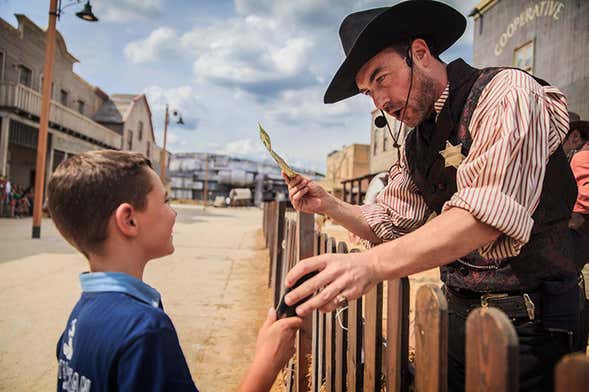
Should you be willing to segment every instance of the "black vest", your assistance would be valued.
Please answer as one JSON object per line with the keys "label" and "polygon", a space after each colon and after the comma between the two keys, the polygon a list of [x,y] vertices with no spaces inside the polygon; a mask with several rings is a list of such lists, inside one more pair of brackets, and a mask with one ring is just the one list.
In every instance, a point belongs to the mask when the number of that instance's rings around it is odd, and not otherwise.
{"label": "black vest", "polygon": [[[551,155],[547,165],[540,202],[532,217],[534,224],[530,241],[524,246],[518,256],[503,260],[488,260],[474,252],[451,264],[441,267],[442,279],[448,286],[482,292],[533,290],[540,287],[544,281],[555,281],[567,286],[574,282],[580,267],[575,261],[576,257],[567,225],[577,193],[576,183],[561,147]],[[446,140],[455,145],[462,143],[462,154],[467,157],[472,141],[468,127],[474,110],[483,89],[494,76],[505,68],[474,69],[460,59],[448,64],[449,96],[436,121],[434,114],[409,133],[405,142],[405,148],[410,176],[419,189],[427,205],[439,214],[443,205],[457,191],[455,167],[445,167],[445,159],[439,152],[445,149]],[[543,80],[536,79],[542,85],[547,85]]]}

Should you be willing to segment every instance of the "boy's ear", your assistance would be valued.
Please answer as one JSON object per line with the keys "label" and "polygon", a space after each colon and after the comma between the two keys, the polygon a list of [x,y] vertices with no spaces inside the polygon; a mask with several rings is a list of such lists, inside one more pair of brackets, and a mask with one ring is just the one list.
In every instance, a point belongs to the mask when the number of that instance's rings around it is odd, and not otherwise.
{"label": "boy's ear", "polygon": [[128,203],[124,203],[119,205],[115,211],[114,218],[115,225],[118,229],[123,235],[131,237],[135,237],[138,233],[138,229],[136,213],[133,206]]}

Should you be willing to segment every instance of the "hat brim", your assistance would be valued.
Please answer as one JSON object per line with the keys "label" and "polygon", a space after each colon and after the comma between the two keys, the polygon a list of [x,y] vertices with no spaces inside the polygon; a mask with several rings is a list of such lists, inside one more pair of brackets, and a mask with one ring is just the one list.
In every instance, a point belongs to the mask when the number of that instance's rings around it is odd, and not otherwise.
{"label": "hat brim", "polygon": [[325,93],[324,103],[334,103],[360,93],[355,81],[356,74],[365,63],[388,46],[405,39],[416,38],[421,38],[426,41],[435,55],[439,55],[457,41],[465,31],[466,25],[466,20],[464,16],[454,9],[442,3],[431,1],[407,1],[394,6],[373,19],[360,34],[354,43],[348,55],[337,71]]}

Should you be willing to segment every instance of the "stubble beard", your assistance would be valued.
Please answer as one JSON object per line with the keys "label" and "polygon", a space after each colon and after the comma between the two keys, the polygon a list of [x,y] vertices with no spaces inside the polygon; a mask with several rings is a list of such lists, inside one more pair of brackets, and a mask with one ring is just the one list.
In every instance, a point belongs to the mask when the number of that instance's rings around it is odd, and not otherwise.
{"label": "stubble beard", "polygon": [[[436,99],[435,84],[433,79],[423,73],[418,68],[414,68],[414,81],[413,92],[411,92],[410,102],[410,106],[412,106],[413,116],[415,120],[413,124],[409,124],[414,127],[420,124],[429,117],[433,110]],[[412,100],[411,97],[415,97]]]}

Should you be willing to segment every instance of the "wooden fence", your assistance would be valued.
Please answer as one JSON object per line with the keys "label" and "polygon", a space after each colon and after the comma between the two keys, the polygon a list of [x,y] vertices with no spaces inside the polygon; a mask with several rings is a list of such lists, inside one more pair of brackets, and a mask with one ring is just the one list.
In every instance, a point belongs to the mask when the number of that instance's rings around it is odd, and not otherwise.
{"label": "wooden fence", "polygon": [[[415,301],[415,358],[410,364],[408,347],[409,329],[409,280],[404,278],[379,284],[363,297],[350,302],[347,308],[330,313],[315,312],[304,320],[304,325],[298,334],[296,354],[286,370],[285,391],[339,392],[350,391],[408,391],[412,383],[417,391],[447,391],[447,365],[448,304],[442,291],[437,285],[424,285],[417,291]],[[496,308],[476,309],[468,316],[466,328],[466,391],[518,391],[518,341],[515,329],[505,314]],[[328,237],[325,233],[315,232],[313,215],[301,213],[286,213],[287,202],[274,202],[263,203],[263,231],[270,257],[270,271],[268,283],[272,289],[275,307],[284,291],[285,275],[298,261],[311,256],[327,253],[348,253],[347,244]],[[581,354],[572,354],[562,359],[556,368],[555,387],[556,392],[573,392],[589,390],[589,357]],[[383,292],[386,285],[386,301],[383,301]],[[387,320],[383,326],[383,313]]]}

